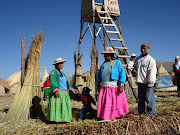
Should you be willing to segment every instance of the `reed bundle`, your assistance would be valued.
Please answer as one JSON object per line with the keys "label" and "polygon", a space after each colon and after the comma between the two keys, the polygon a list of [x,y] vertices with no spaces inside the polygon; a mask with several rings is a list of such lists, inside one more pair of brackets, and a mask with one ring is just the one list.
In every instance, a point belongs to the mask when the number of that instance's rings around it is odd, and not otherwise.
{"label": "reed bundle", "polygon": [[[36,108],[39,101],[36,100],[37,99],[42,97],[41,96],[40,78],[39,71],[39,65],[41,53],[41,48],[44,40],[43,31],[41,31],[41,32],[35,35],[31,43],[30,50],[27,59],[27,63],[25,80],[21,90],[19,86],[19,89],[12,103],[8,112],[3,120],[3,121],[7,121],[24,120],[29,118],[30,116],[30,108],[32,107],[32,102],[35,107],[35,108],[32,109],[38,109]],[[36,99],[31,102],[34,98]],[[34,97],[39,97],[37,98]]]}
{"label": "reed bundle", "polygon": [[98,56],[97,49],[95,44],[93,44],[91,52],[91,62],[90,75],[91,77],[89,79],[89,86],[88,86],[91,90],[91,96],[92,94],[93,98],[97,98],[95,97],[97,92],[96,90],[96,87],[95,82],[96,84],[95,80],[98,70]]}
{"label": "reed bundle", "polygon": [[83,86],[82,71],[82,67],[81,69],[82,65],[82,59],[83,55],[78,54],[76,57],[76,53],[74,53],[74,57],[75,71],[74,84],[75,88],[76,86],[80,92],[82,92]]}

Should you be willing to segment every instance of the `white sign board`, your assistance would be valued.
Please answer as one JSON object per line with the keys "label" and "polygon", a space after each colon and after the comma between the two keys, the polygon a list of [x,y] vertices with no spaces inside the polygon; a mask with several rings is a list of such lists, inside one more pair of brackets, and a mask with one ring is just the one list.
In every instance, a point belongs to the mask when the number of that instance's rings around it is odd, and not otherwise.
{"label": "white sign board", "polygon": [[120,11],[119,7],[118,0],[104,0],[104,2],[105,10],[111,13],[115,14],[120,15]]}

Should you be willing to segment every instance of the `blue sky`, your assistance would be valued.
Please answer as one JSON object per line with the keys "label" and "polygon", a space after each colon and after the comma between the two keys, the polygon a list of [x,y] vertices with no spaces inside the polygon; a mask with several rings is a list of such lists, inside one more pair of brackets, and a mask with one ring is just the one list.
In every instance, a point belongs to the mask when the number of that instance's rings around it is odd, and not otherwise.
{"label": "blue sky", "polygon": [[[52,64],[55,58],[60,57],[67,60],[67,61],[64,65],[63,71],[70,76],[74,71],[74,67],[73,54],[77,49],[80,31],[80,22],[81,0],[16,0],[0,0],[0,60],[1,64],[0,69],[0,78],[6,79],[15,72],[20,71],[21,66],[21,37],[25,37],[26,55],[27,55],[32,38],[34,34],[38,33],[41,29],[45,29],[45,37],[44,44],[42,48],[42,53],[40,65],[40,71],[43,72],[43,64],[47,67],[48,72],[54,68]],[[179,41],[180,37],[180,0],[119,0],[119,2],[121,13],[120,21],[124,40],[126,45],[129,49],[130,53],[140,54],[140,45],[144,42],[149,42],[151,45],[150,54],[158,61],[174,61],[174,57],[180,54],[180,45]],[[93,42],[88,31],[82,42],[81,52],[83,53],[83,63],[82,68],[84,72],[90,69],[90,52]],[[103,51],[103,47],[99,39],[97,39],[97,47],[99,54],[99,64],[103,63],[103,56],[99,53]],[[96,2],[100,2],[103,0],[96,0]]]}

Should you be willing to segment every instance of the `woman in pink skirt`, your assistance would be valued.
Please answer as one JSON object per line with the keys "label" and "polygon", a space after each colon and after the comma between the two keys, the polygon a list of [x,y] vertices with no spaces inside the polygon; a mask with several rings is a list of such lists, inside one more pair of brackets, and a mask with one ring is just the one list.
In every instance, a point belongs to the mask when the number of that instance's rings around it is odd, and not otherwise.
{"label": "woman in pink skirt", "polygon": [[116,52],[110,47],[106,47],[105,51],[100,54],[104,54],[105,62],[102,64],[97,76],[96,81],[99,88],[98,103],[97,113],[97,117],[102,119],[103,120],[113,120],[118,117],[124,114],[129,112],[128,107],[128,105],[124,89],[124,84],[126,80],[126,76],[125,71],[122,67],[122,63],[118,60],[114,60],[114,55]]}

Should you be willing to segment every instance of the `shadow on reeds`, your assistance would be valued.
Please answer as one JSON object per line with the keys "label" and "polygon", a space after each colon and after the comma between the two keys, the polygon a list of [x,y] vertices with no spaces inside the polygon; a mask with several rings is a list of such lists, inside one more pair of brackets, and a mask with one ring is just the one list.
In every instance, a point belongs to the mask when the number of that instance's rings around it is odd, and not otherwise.
{"label": "shadow on reeds", "polygon": [[47,123],[49,122],[46,120],[46,115],[45,117],[43,110],[42,112],[42,107],[40,103],[41,102],[41,98],[40,98],[37,96],[35,96],[32,100],[32,105],[30,109],[30,118],[33,119],[40,119],[42,122]]}
{"label": "shadow on reeds", "polygon": [[[80,114],[82,110],[83,109],[73,108],[72,109],[72,117],[74,117],[77,121],[79,118]],[[96,115],[97,117],[97,110],[94,110],[94,116],[93,117],[89,114],[91,113],[86,113],[83,118],[83,120],[88,119],[95,119],[93,118],[97,119]]]}

